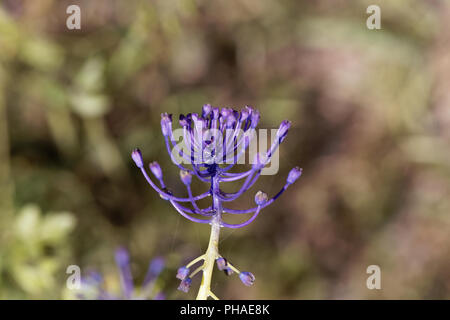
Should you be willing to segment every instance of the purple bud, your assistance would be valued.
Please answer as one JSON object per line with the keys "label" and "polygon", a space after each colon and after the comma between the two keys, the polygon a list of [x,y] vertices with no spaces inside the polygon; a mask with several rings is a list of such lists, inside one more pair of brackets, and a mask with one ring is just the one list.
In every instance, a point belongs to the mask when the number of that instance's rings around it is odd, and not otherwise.
{"label": "purple bud", "polygon": [[171,113],[170,115],[166,113],[162,113],[161,116],[161,127],[163,135],[164,136],[168,136],[172,130],[172,117]]}
{"label": "purple bud", "polygon": [[204,106],[203,104],[202,113],[202,117],[205,118],[210,114],[212,110],[212,106],[209,104],[205,104]]}
{"label": "purple bud", "polygon": [[253,285],[254,281],[255,281],[255,277],[252,273],[244,271],[239,274],[239,277],[243,283],[247,286],[249,286]]}
{"label": "purple bud", "polygon": [[190,185],[192,180],[192,175],[189,171],[185,170],[180,170],[180,177],[182,181],[185,185]]}
{"label": "purple bud", "polygon": [[250,106],[245,106],[244,108],[248,113],[250,115],[254,112],[254,108]]}
{"label": "purple bud", "polygon": [[176,278],[180,280],[183,280],[187,278],[189,274],[190,270],[190,269],[184,266],[178,269],[177,272]]}
{"label": "purple bud", "polygon": [[217,268],[221,271],[224,271],[227,267],[227,260],[225,258],[221,257],[220,257],[216,259]]}
{"label": "purple bud", "polygon": [[137,166],[138,168],[142,168],[144,165],[142,155],[140,150],[138,149],[134,149],[131,154],[132,158]]}
{"label": "purple bud", "polygon": [[302,169],[298,167],[292,168],[288,175],[287,179],[287,183],[289,184],[293,184],[301,175],[302,173]]}
{"label": "purple bud", "polygon": [[161,168],[159,164],[155,161],[151,163],[150,162],[149,167],[151,171],[158,180],[162,179],[163,176]]}
{"label": "purple bud", "polygon": [[226,127],[229,128],[233,128],[234,124],[236,120],[234,115],[232,114],[231,114],[227,116],[226,121]]}
{"label": "purple bud", "polygon": [[227,276],[229,276],[234,273],[232,269],[228,267],[227,267],[223,270]]}
{"label": "purple bud", "polygon": [[225,119],[230,115],[232,114],[232,110],[229,108],[223,107],[225,108],[222,108],[220,112],[222,117]]}
{"label": "purple bud", "polygon": [[279,127],[279,128],[277,132],[277,137],[280,138],[284,137],[287,133],[291,125],[291,122],[287,120],[283,120]]}
{"label": "purple bud", "polygon": [[187,127],[189,123],[189,119],[188,117],[183,115],[182,113],[179,118],[179,122],[180,126],[185,127]]}
{"label": "purple bud", "polygon": [[117,265],[121,268],[127,267],[129,264],[130,260],[128,252],[125,248],[121,247],[122,248],[118,248],[115,253],[115,258]]}
{"label": "purple bud", "polygon": [[251,114],[251,128],[255,129],[258,123],[260,118],[260,114],[258,110],[253,110],[253,112]]}
{"label": "purple bud", "polygon": [[268,198],[268,196],[265,192],[259,191],[258,191],[255,196],[255,203],[259,206],[263,205],[267,202]]}
{"label": "purple bud", "polygon": [[212,109],[213,119],[215,120],[219,118],[219,108],[215,107]]}
{"label": "purple bud", "polygon": [[165,262],[163,258],[161,257],[155,257],[151,262],[149,267],[149,271],[154,274],[158,274],[161,273],[165,266]]}
{"label": "purple bud", "polygon": [[241,112],[240,121],[242,121],[242,122],[246,120],[249,116],[249,110],[245,109],[244,108]]}
{"label": "purple bud", "polygon": [[189,291],[192,281],[192,279],[188,277],[188,278],[185,279],[181,281],[180,286],[179,284],[178,290],[182,291],[186,293]]}

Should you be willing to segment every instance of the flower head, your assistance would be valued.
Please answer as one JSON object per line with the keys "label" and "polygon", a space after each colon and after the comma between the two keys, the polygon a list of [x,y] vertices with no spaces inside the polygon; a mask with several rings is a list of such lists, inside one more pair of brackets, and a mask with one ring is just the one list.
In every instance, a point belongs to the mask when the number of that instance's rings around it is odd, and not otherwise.
{"label": "flower head", "polygon": [[[172,129],[172,116],[164,112],[161,116],[161,128],[164,138],[166,147],[172,161],[180,170],[180,177],[187,190],[187,197],[175,196],[165,185],[161,168],[155,161],[150,164],[150,169],[158,181],[159,186],[152,180],[145,170],[140,152],[134,150],[132,154],[133,159],[142,172],[149,185],[160,194],[161,198],[170,202],[177,212],[190,221],[203,224],[210,224],[213,231],[211,236],[223,227],[236,229],[246,226],[255,220],[260,211],[278,199],[301,175],[301,169],[297,167],[291,170],[284,185],[279,192],[270,198],[266,193],[259,191],[255,196],[256,206],[246,209],[229,209],[226,204],[239,198],[253,186],[260,176],[264,168],[271,160],[280,144],[285,140],[292,123],[286,119],[281,123],[277,131],[276,136],[271,145],[265,152],[260,152],[254,157],[250,155],[254,161],[250,169],[240,172],[231,172],[242,157],[249,148],[255,136],[255,130],[260,120],[260,112],[252,107],[246,106],[240,111],[225,107],[220,109],[209,104],[204,104],[200,113],[190,113],[179,116],[180,131],[175,135]],[[205,265],[209,266],[209,274],[215,261],[218,268],[227,274],[238,273],[241,280],[245,285],[253,284],[255,277],[249,272],[240,272],[224,258],[218,255],[217,242],[213,247],[209,246],[206,254],[195,259],[189,264],[178,269],[177,278],[182,280],[178,289],[187,293],[191,285],[193,276],[203,270],[203,278],[212,276],[205,274]],[[193,175],[202,182],[210,184],[208,190],[198,195],[193,195],[191,186]],[[245,214],[251,214],[244,222],[232,224],[224,221],[224,214],[240,215]],[[243,181],[241,187],[235,192],[227,193],[221,189],[221,183]],[[208,197],[212,198],[211,205],[202,209],[197,202]],[[214,297],[209,287],[203,289],[201,298]],[[189,275],[190,266],[203,259],[204,263]],[[183,136],[183,143],[178,144],[175,137]],[[127,285],[129,277],[123,276],[124,284]],[[202,281],[202,286],[209,286],[209,281]]]}

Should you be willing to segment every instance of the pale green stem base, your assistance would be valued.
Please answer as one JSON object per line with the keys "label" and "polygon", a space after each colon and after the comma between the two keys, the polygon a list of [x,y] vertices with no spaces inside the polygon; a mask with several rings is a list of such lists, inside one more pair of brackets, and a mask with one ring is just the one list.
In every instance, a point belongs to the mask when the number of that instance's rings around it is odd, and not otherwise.
{"label": "pale green stem base", "polygon": [[220,217],[218,217],[213,219],[211,223],[211,231],[209,243],[207,250],[204,256],[204,262],[202,270],[203,271],[202,280],[196,300],[207,300],[209,296],[217,300],[217,297],[212,293],[210,288],[212,276],[213,271],[215,262],[219,256],[218,243],[219,245],[220,223]]}

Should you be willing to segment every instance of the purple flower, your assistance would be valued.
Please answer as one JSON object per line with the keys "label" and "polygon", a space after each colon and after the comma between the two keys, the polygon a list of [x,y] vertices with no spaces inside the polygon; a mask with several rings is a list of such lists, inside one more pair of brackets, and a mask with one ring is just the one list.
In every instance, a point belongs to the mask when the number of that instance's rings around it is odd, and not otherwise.
{"label": "purple flower", "polygon": [[153,174],[158,180],[162,179],[163,176],[161,168],[159,164],[155,161],[149,164],[150,169]]}
{"label": "purple flower", "polygon": [[[132,277],[130,265],[130,259],[128,251],[124,248],[118,248],[115,253],[115,259],[119,272],[119,276],[121,287],[121,294],[111,293],[105,290],[103,277],[98,272],[91,272],[84,278],[82,278],[82,283],[81,290],[78,296],[80,299],[97,300],[146,299],[153,293],[154,285],[157,278],[164,268],[165,264],[164,259],[160,257],[155,258],[150,262],[147,274],[140,290],[141,294],[136,293]],[[154,296],[154,299],[159,299],[164,296],[161,292],[157,292]]]}
{"label": "purple flower", "polygon": [[255,196],[255,203],[259,206],[260,206],[264,205],[267,201],[268,199],[268,195],[265,193],[261,191],[258,191]]}
{"label": "purple flower", "polygon": [[295,183],[296,180],[300,177],[302,173],[302,169],[298,167],[296,167],[290,170],[287,180],[287,182],[289,185]]}
{"label": "purple flower", "polygon": [[182,266],[184,267],[180,267],[177,272],[176,278],[180,280],[183,280],[188,277],[190,270],[189,268]]}
{"label": "purple flower", "polygon": [[189,171],[185,170],[181,170],[180,173],[180,178],[185,185],[190,185],[192,180],[192,175]]}
{"label": "purple flower", "polygon": [[192,281],[192,279],[188,277],[188,278],[185,279],[181,281],[180,286],[179,284],[178,290],[182,291],[186,293],[189,291]]}
{"label": "purple flower", "polygon": [[138,168],[142,168],[144,165],[142,155],[140,150],[138,149],[134,149],[131,155],[135,163]]}
{"label": "purple flower", "polygon": [[220,257],[216,259],[216,263],[218,268],[220,271],[224,271],[227,267],[227,262],[225,258],[221,257]]}
{"label": "purple flower", "polygon": [[[191,113],[179,116],[180,131],[175,135],[172,129],[172,116],[164,112],[161,116],[161,127],[167,151],[172,161],[180,170],[180,179],[186,188],[187,196],[183,197],[174,195],[165,185],[161,168],[156,162],[150,163],[150,169],[158,181],[159,186],[152,180],[143,166],[142,156],[137,151],[132,153],[133,159],[152,188],[165,200],[169,201],[176,211],[188,220],[218,228],[223,227],[236,229],[246,226],[255,220],[260,211],[278,199],[301,175],[301,169],[297,167],[292,169],[280,191],[270,198],[266,193],[259,191],[255,196],[256,206],[246,209],[230,209],[226,203],[236,200],[251,188],[259,178],[263,169],[270,161],[276,150],[286,137],[291,126],[291,121],[285,120],[281,123],[277,131],[275,139],[267,151],[257,154],[250,169],[240,172],[231,172],[248,149],[255,135],[255,130],[260,120],[260,112],[254,108],[247,106],[239,112],[230,108],[218,108],[206,103],[202,108],[201,114]],[[255,278],[250,272],[240,272],[220,256],[215,260],[218,268],[228,274],[235,272],[239,273],[240,278],[244,284],[251,285]],[[178,289],[187,293],[192,282],[191,277],[203,269],[201,265],[189,278],[189,268],[191,264],[178,270],[177,277],[182,281]],[[208,190],[198,195],[193,195],[191,185],[193,175],[200,181],[208,184]],[[232,224],[224,221],[224,214],[240,215],[245,214],[252,214],[244,222]],[[221,183],[231,182],[242,181],[241,187],[237,191],[229,193],[221,190]],[[211,205],[201,208],[197,202],[211,196]],[[181,147],[178,143],[180,133],[183,138]]]}
{"label": "purple flower", "polygon": [[252,273],[244,271],[245,272],[241,272],[239,275],[240,280],[247,286],[249,286],[253,285],[254,281],[255,281],[255,277]]}
{"label": "purple flower", "polygon": [[161,113],[161,126],[162,132],[165,137],[169,135],[172,131],[172,115],[168,115],[167,113],[163,113],[162,115]]}

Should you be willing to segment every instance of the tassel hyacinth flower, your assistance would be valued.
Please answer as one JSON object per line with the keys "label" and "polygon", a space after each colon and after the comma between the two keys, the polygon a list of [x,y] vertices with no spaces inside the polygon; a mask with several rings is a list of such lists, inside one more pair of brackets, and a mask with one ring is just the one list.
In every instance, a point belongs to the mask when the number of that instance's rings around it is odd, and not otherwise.
{"label": "tassel hyacinth flower", "polygon": [[[234,201],[252,187],[259,177],[263,169],[271,160],[280,143],[285,139],[291,124],[287,119],[281,123],[276,133],[276,137],[267,151],[256,155],[249,170],[237,173],[229,171],[242,159],[255,137],[255,130],[260,118],[259,110],[247,106],[239,112],[230,108],[219,109],[208,104],[203,106],[201,115],[194,113],[180,116],[179,121],[181,129],[172,130],[172,116],[164,112],[161,116],[161,127],[167,149],[172,161],[180,170],[180,178],[187,190],[188,197],[174,196],[164,183],[162,170],[157,162],[150,163],[149,168],[157,182],[152,180],[146,170],[140,149],[135,149],[130,155],[152,188],[156,190],[163,199],[169,201],[178,213],[190,221],[211,226],[210,240],[206,252],[178,270],[177,278],[181,280],[179,290],[187,292],[195,275],[202,270],[202,281],[197,296],[197,300],[205,300],[209,297],[217,299],[210,289],[212,274],[215,262],[219,270],[228,274],[237,273],[242,282],[248,286],[252,285],[255,279],[254,275],[245,271],[241,272],[220,255],[218,247],[220,230],[222,227],[235,229],[247,226],[260,214],[261,210],[274,202],[292,184],[300,177],[303,170],[296,166],[289,172],[286,182],[279,192],[270,198],[263,191],[258,191],[255,196],[255,206],[248,209],[232,209],[225,206],[227,202]],[[196,196],[192,194],[191,185],[193,176],[204,182],[209,184],[209,190]],[[242,186],[237,192],[227,193],[221,190],[220,183],[243,180]],[[245,222],[234,224],[224,222],[223,214],[241,215],[252,214]],[[196,202],[207,197],[212,197],[212,205],[206,208],[200,208]],[[199,267],[190,273],[191,267],[202,261]],[[183,139],[183,144],[176,144],[179,138]]]}
{"label": "tassel hyacinth flower", "polygon": [[81,283],[81,290],[78,295],[78,298],[85,300],[140,300],[151,298],[153,300],[163,300],[165,297],[162,292],[158,292],[154,293],[158,277],[165,267],[165,263],[163,258],[157,257],[151,260],[145,277],[139,292],[135,288],[131,272],[130,259],[128,251],[124,248],[118,248],[115,253],[115,258],[119,273],[120,286],[121,290],[120,294],[112,293],[105,289],[104,281],[102,276],[100,273],[93,271],[88,274],[88,276],[82,278]]}

